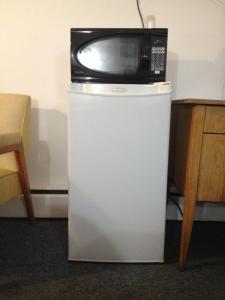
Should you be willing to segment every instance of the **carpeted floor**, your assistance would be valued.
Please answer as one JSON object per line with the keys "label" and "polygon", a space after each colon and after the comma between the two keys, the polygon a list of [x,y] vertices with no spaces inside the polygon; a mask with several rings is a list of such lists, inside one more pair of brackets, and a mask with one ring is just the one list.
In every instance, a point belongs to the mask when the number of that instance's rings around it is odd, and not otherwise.
{"label": "carpeted floor", "polygon": [[186,272],[179,272],[177,268],[178,248],[180,229],[180,222],[172,221],[167,222],[166,235],[166,264],[115,264],[67,262],[67,220],[37,220],[36,225],[30,225],[28,221],[23,219],[0,219],[0,299],[9,300],[32,299],[65,300],[69,299],[80,300],[99,300],[103,299],[108,300],[114,299],[119,300],[176,299],[181,300],[190,299],[225,300],[225,223],[203,222],[195,222],[192,241]]}

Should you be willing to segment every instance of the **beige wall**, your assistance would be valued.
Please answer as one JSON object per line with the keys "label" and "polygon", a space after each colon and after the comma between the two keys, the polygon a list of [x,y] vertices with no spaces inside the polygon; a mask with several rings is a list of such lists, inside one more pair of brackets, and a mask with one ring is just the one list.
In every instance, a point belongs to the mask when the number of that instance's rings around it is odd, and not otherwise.
{"label": "beige wall", "polygon": [[[70,78],[69,53],[70,33],[70,27],[139,27],[140,23],[135,0],[29,0],[0,0],[0,91],[31,94],[33,99],[31,141],[30,170],[32,188],[65,188],[67,184],[67,103]],[[224,0],[140,0],[140,5],[145,19],[150,15],[155,15],[156,27],[169,27],[168,65],[167,80],[172,81],[174,88],[174,97],[201,97],[222,99],[225,95],[224,87],[225,79],[225,7]]]}

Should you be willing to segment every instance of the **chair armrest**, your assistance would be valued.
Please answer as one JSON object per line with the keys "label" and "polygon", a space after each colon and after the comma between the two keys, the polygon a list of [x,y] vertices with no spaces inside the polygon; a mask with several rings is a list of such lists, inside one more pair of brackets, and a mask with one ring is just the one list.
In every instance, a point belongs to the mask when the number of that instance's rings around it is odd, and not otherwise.
{"label": "chair armrest", "polygon": [[0,147],[11,146],[11,145],[20,144],[22,142],[22,138],[20,133],[16,132],[11,132],[7,133],[0,133]]}
{"label": "chair armrest", "polygon": [[21,145],[22,141],[22,138],[20,134],[19,133],[15,133],[11,132],[13,133],[0,133],[0,154],[6,153],[8,152],[17,151]]}

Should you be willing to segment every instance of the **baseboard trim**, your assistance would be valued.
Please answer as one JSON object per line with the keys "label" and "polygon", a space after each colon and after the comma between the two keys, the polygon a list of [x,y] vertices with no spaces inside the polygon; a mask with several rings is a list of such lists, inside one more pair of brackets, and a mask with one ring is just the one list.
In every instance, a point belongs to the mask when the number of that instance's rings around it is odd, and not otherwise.
{"label": "baseboard trim", "polygon": [[[35,214],[36,218],[68,218],[68,190],[35,190],[32,196]],[[198,202],[196,207],[195,220],[198,221],[225,221],[225,204],[211,203],[202,203]],[[26,217],[26,212],[23,200],[21,196],[10,201],[0,207],[0,217],[9,217],[22,218]],[[173,202],[169,201],[167,207],[166,220],[182,220],[182,216],[180,214],[178,209]],[[179,198],[179,205],[183,208],[183,198]]]}
{"label": "baseboard trim", "polygon": [[45,195],[52,194],[56,195],[61,194],[68,194],[68,190],[64,190],[48,189],[32,189],[31,192],[33,194],[47,194]]}
{"label": "baseboard trim", "polygon": [[[197,202],[194,221],[225,221],[225,203],[201,202]],[[172,201],[168,201],[167,208],[167,212],[166,216],[167,220],[182,220],[182,217],[178,209]],[[183,211],[183,197],[181,197],[177,199],[182,211]]]}
{"label": "baseboard trim", "polygon": [[[68,214],[68,194],[39,194],[33,194],[32,197],[34,209],[35,217],[40,218],[67,218]],[[23,198],[24,197],[20,196],[8,202],[0,208],[0,217],[11,217],[22,218],[26,217],[26,212],[24,204]]]}

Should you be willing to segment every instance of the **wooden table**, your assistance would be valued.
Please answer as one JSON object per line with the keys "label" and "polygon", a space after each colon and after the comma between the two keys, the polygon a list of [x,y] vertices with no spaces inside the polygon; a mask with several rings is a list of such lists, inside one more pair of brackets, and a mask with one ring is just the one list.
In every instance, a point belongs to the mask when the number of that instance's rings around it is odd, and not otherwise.
{"label": "wooden table", "polygon": [[172,103],[171,126],[170,154],[169,173],[169,177],[178,189],[184,196],[184,207],[180,247],[179,270],[184,270],[191,237],[196,201],[225,202],[225,101],[215,100],[187,99],[182,100],[176,100]]}

